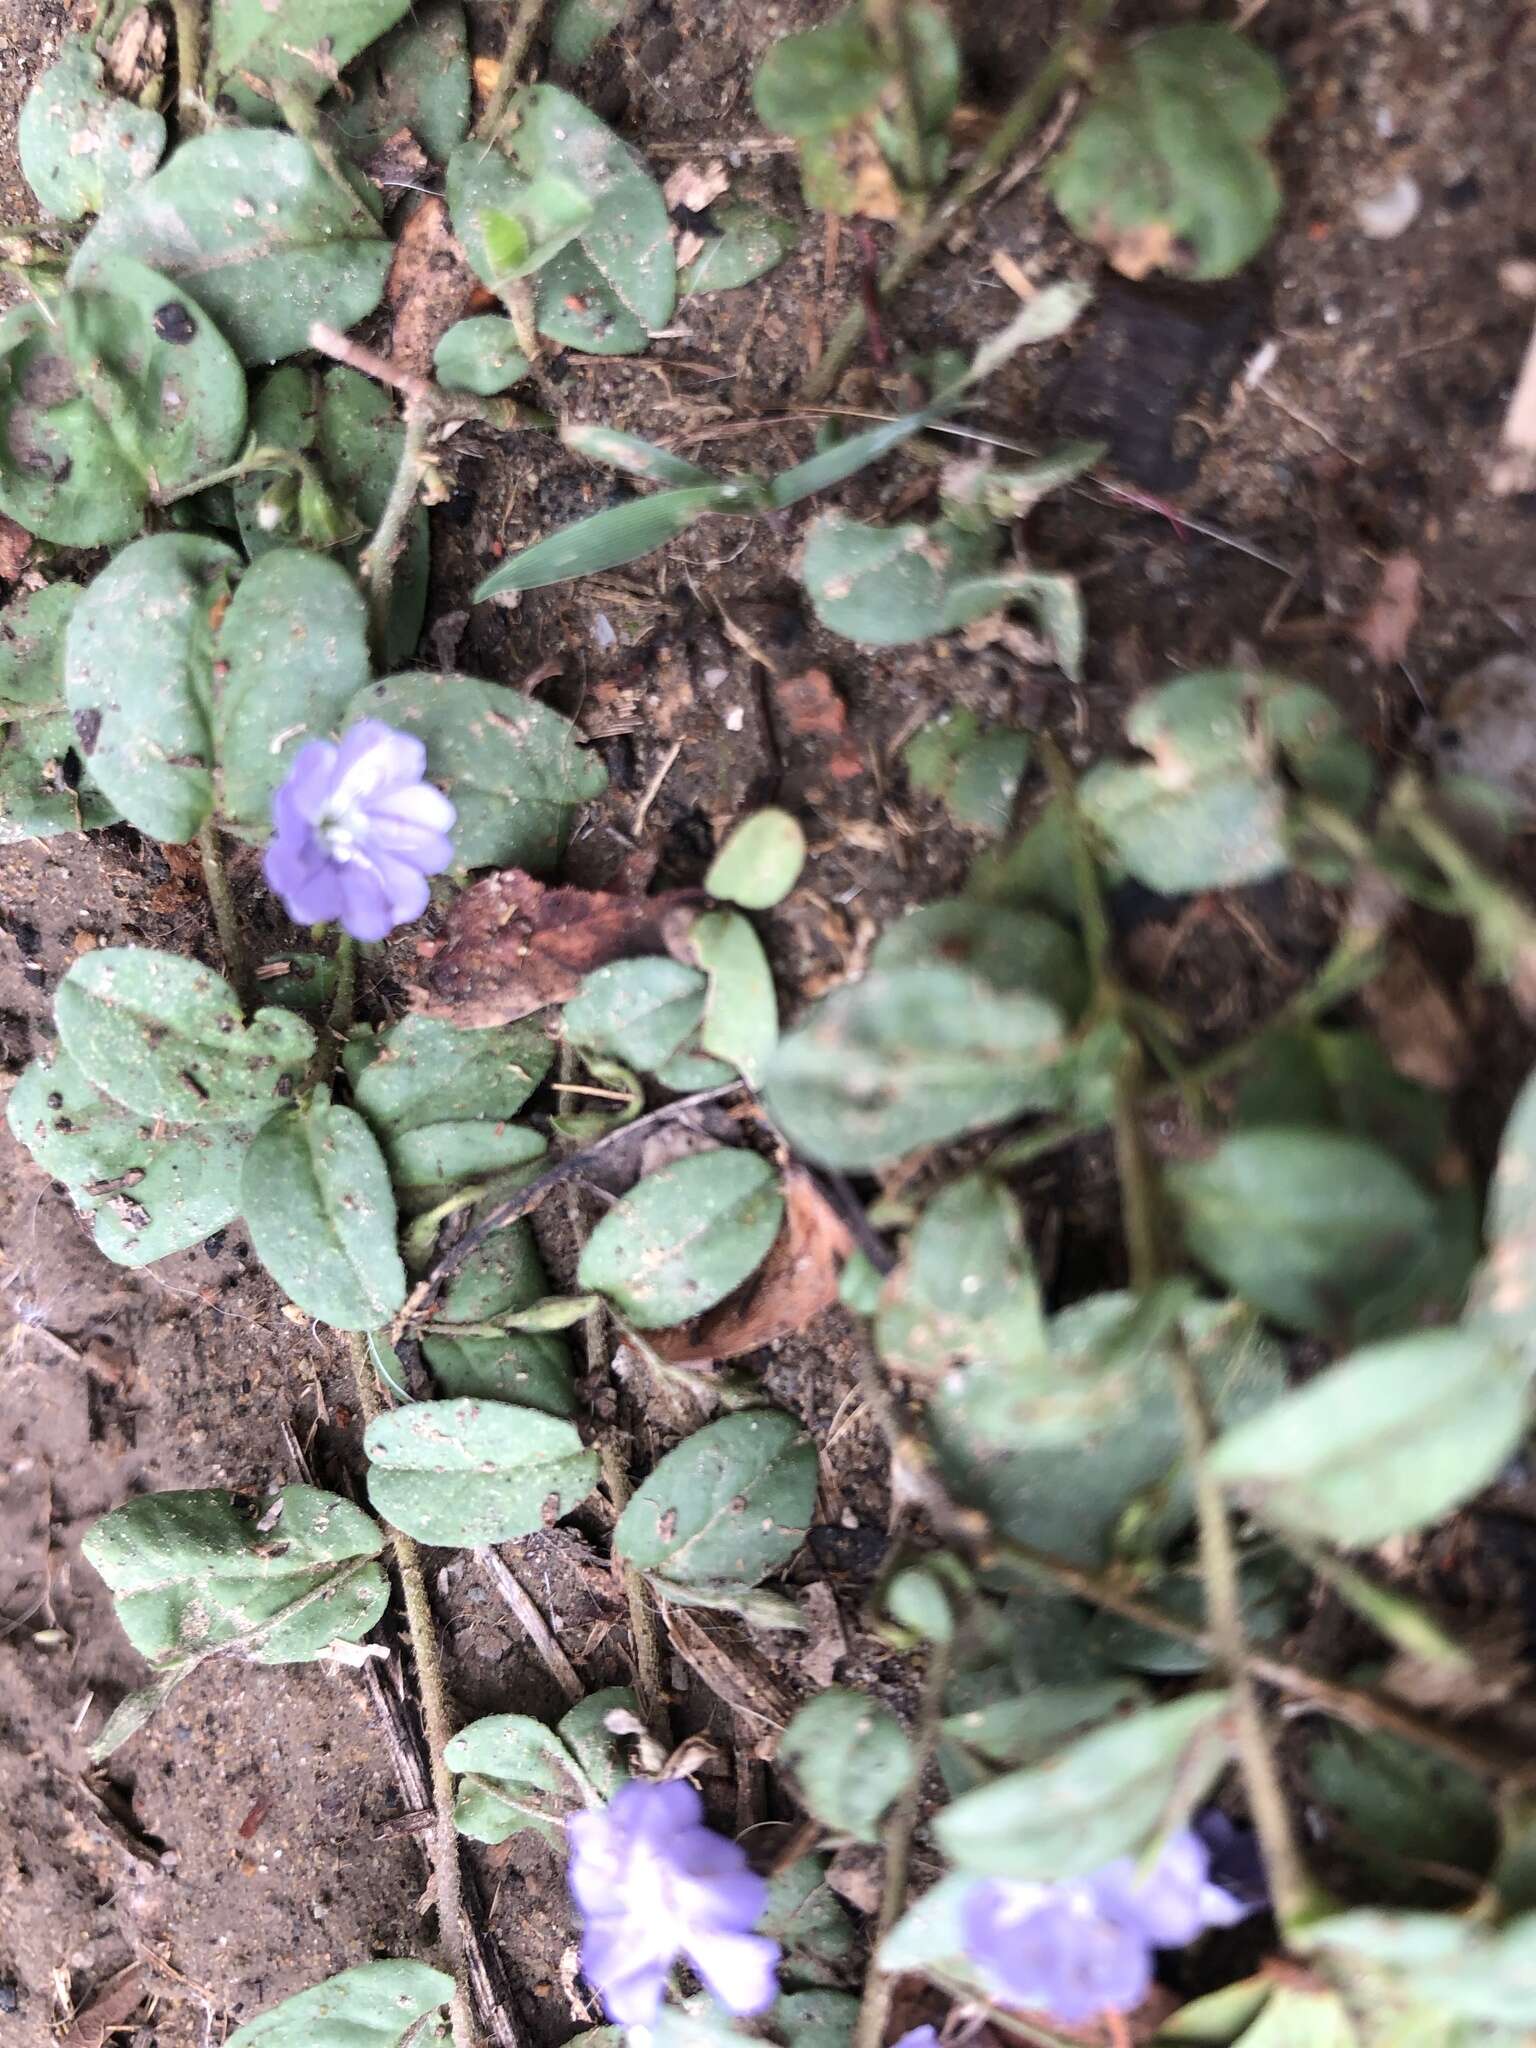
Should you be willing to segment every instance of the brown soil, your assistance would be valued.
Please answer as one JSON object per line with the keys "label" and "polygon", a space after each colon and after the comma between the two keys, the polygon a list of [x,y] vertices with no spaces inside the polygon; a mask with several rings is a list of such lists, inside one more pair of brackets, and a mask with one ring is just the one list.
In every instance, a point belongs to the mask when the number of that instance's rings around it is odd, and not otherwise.
{"label": "brown soil", "polygon": [[[1247,650],[1328,687],[1386,759],[1402,757],[1450,683],[1481,656],[1530,644],[1532,499],[1493,500],[1483,482],[1532,314],[1500,286],[1500,264],[1536,255],[1527,216],[1535,166],[1536,31],[1515,0],[1322,9],[1270,0],[1253,31],[1285,63],[1294,96],[1280,140],[1287,226],[1262,266],[1229,290],[1191,300],[1111,286],[1073,339],[1018,363],[988,395],[983,424],[1029,442],[1109,419],[1128,481],[1177,499],[1178,515],[1075,495],[1036,519],[1035,551],[1084,576],[1093,643],[1080,689],[1009,644],[938,644],[870,658],[803,616],[788,565],[803,515],[698,528],[663,556],[605,579],[454,617],[495,555],[606,501],[611,480],[542,437],[461,433],[446,457],[454,492],[436,520],[434,609],[462,670],[511,681],[559,655],[550,697],[599,736],[614,787],[572,852],[573,878],[608,885],[654,864],[658,885],[697,881],[722,822],[770,797],[803,816],[814,848],[805,888],[767,924],[786,1000],[812,993],[848,970],[899,907],[954,888],[974,848],[905,788],[895,749],[924,718],[953,702],[1055,732],[1079,761],[1114,744],[1124,703],[1150,681]],[[208,2041],[288,1992],[367,1957],[422,1949],[421,1862],[398,1807],[381,1736],[355,1675],[209,1665],[94,1779],[83,1746],[141,1672],[78,1545],[92,1520],[136,1490],[221,1483],[256,1491],[294,1476],[282,1429],[292,1419],[339,1471],[356,1439],[338,1347],[285,1313],[239,1230],[138,1277],[106,1264],[59,1193],[0,1132],[0,1305],[8,1322],[0,1506],[0,2037],[31,2045],[135,1960],[149,1996],[137,2038],[167,2048]],[[552,400],[727,465],[779,466],[806,452],[812,423],[793,414],[792,390],[859,280],[858,238],[808,223],[800,250],[762,285],[691,303],[644,360],[556,362]],[[48,1040],[52,989],[82,947],[127,937],[215,956],[198,879],[122,827],[90,839],[0,850],[0,1055],[12,1075]],[[664,162],[732,153],[755,134],[746,86],[763,45],[816,5],[723,9],[713,0],[642,0],[627,31],[579,81],[597,108]],[[1300,887],[1219,904],[1130,906],[1142,970],[1201,1032],[1228,1034],[1277,1001],[1327,941],[1324,907]],[[855,1400],[847,1332],[834,1317],[764,1362],[771,1391],[812,1422],[828,1463],[814,1574],[830,1574],[853,1646],[844,1678],[894,1681],[857,1619],[888,1525],[874,1434]],[[1041,277],[1083,260],[1027,175],[905,293],[886,323],[891,352],[964,344],[1003,323],[1015,302],[987,260],[998,249]],[[485,1862],[490,1911],[531,2037],[556,2042],[580,2021],[561,1986],[569,1926],[554,1858],[526,1841]],[[439,1556],[433,1576],[460,1712],[558,1710],[559,1693],[472,1562]],[[508,1548],[584,1677],[611,1684],[627,1673],[621,1609],[578,1528]],[[62,8],[5,0],[0,11],[0,205],[13,221],[34,211],[10,151],[16,105],[62,33]],[[1092,1146],[1044,1168],[1028,1191],[1068,1221],[1064,1270],[1103,1285],[1105,1164]],[[961,10],[979,98],[998,105],[1037,60],[1053,11],[1031,0],[1003,28],[980,1]],[[1350,633],[1391,553],[1407,550],[1423,565],[1423,612],[1404,662],[1377,670]],[[833,775],[827,746],[790,730],[770,678],[825,666],[847,703],[860,772]],[[1421,211],[1395,240],[1368,239],[1354,206],[1404,174],[1418,181]],[[853,510],[921,507],[931,476],[891,461],[847,489]],[[733,194],[799,205],[789,161],[744,148]],[[725,1758],[720,1803],[784,1826],[786,1810]],[[845,395],[883,409],[902,395],[894,374],[862,369]],[[279,948],[286,933],[254,888],[242,896]],[[679,1721],[708,1718],[695,1684]]]}

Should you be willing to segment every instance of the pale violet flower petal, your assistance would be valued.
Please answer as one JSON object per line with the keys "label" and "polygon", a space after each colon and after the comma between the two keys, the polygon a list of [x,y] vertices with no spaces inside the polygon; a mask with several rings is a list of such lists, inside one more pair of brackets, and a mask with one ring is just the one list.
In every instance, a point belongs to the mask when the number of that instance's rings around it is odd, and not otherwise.
{"label": "pale violet flower petal", "polygon": [[431,896],[426,880],[452,864],[456,810],[445,794],[425,782],[426,754],[422,741],[374,720],[362,720],[336,744],[313,740],[300,749],[272,803],[273,834],[263,862],[267,880],[295,920],[306,924],[339,920],[354,938],[371,942],[422,916]]}
{"label": "pale violet flower petal", "polygon": [[573,1815],[567,1822],[570,1891],[583,1921],[582,1964],[614,2024],[645,2027],[655,2018],[673,1961],[684,1957],[720,2004],[743,2017],[766,2009],[777,1995],[778,1944],[753,1932],[766,1904],[767,1884],[749,1869],[742,1847],[705,1826],[699,1793],[684,1780],[656,1783],[634,1780],[620,1787],[605,1809]]}

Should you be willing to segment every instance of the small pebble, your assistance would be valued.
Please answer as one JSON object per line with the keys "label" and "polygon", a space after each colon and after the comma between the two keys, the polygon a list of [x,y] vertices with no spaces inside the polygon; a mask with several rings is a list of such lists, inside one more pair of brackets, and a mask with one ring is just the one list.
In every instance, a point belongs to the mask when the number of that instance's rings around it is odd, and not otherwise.
{"label": "small pebble", "polygon": [[1373,240],[1390,240],[1400,236],[1412,223],[1422,208],[1422,191],[1414,177],[1404,174],[1385,190],[1357,200],[1354,208],[1355,218],[1362,232]]}

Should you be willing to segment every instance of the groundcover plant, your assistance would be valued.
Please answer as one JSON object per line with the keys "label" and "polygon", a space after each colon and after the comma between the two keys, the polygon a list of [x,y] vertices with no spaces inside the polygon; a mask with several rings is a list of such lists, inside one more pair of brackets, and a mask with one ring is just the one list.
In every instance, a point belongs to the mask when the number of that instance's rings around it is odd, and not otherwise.
{"label": "groundcover plant", "polygon": [[[994,632],[1075,682],[1091,629],[1077,580],[1026,548],[1023,521],[1104,463],[1098,442],[1021,449],[988,429],[992,379],[1074,328],[1112,270],[1207,285],[1255,257],[1283,207],[1267,143],[1286,106],[1281,70],[1248,35],[1214,20],[1114,32],[1107,0],[1082,0],[1015,102],[979,122],[953,25],[930,0],[868,0],[767,41],[751,95],[764,140],[796,161],[802,217],[731,202],[710,172],[675,185],[565,84],[626,20],[624,0],[501,9],[476,62],[459,0],[173,0],[168,23],[113,3],[70,34],[24,106],[18,148],[45,219],[3,237],[16,295],[0,326],[0,510],[32,548],[0,623],[0,829],[7,839],[108,832],[197,852],[218,959],[112,939],[81,952],[53,994],[54,1041],[11,1087],[8,1125],[110,1261],[141,1268],[241,1225],[296,1317],[350,1353],[357,1425],[347,1458],[271,1491],[196,1484],[126,1498],[85,1541],[146,1679],[88,1731],[106,1759],[207,1659],[405,1670],[419,1700],[432,1910],[417,1953],[370,1957],[244,2021],[230,2048],[379,2048],[524,2039],[516,1939],[501,1954],[461,1877],[479,1846],[529,1834],[569,1865],[571,2033],[659,2048],[918,2048],[983,2039],[1346,2048],[1511,2048],[1536,2030],[1528,1767],[1477,1721],[1480,1653],[1394,1567],[1521,1455],[1536,1363],[1536,1088],[1514,1101],[1486,1188],[1458,1150],[1446,1094],[1400,1062],[1371,1002],[1421,912],[1461,925],[1476,972],[1526,1018],[1536,1003],[1536,913],[1504,878],[1499,791],[1375,759],[1320,689],[1253,664],[1174,674],[1138,695],[1119,746],[1078,772],[1054,738],[954,707],[907,735],[899,770],[981,846],[964,887],[871,933],[862,957],[784,1024],[762,919],[799,886],[815,817],[747,804],[683,887],[575,887],[566,858],[609,779],[577,719],[424,643],[433,536],[462,436],[559,435],[606,502],[499,562],[476,603],[627,568],[697,528],[771,520],[825,643],[885,647]],[[808,454],[777,472],[706,468],[665,444],[581,415],[571,362],[649,352],[692,294],[750,290],[811,230],[889,237],[890,258],[825,348],[806,401],[821,398],[939,247],[1027,148],[1077,243],[967,357],[942,343],[899,365],[904,404],[806,410]],[[614,1572],[632,1683],[589,1691],[524,1589],[514,1599],[570,1705],[551,1723],[514,1697],[465,1722],[446,1686],[423,1549],[474,1554],[570,1521]],[[1126,891],[1212,897],[1291,876],[1330,905],[1332,941],[1284,1007],[1215,1050],[1137,981],[1117,936]],[[836,1685],[834,1566],[812,1545],[827,1442],[765,1387],[772,1345],[835,1314],[856,1334],[856,1398],[887,1440],[891,1536],[859,1614],[887,1679]],[[1064,1290],[1042,1248],[1062,1229],[1040,1164],[1090,1140],[1112,1173],[1123,1239]],[[376,350],[375,312],[425,290],[409,259],[428,236],[466,285],[420,364]],[[736,1755],[672,1709],[677,1656],[735,1712]],[[757,1713],[742,1675],[764,1646],[807,1679],[782,1715]],[[1299,1625],[1325,1601],[1349,1617],[1349,1649],[1315,1661]],[[564,1213],[557,1285],[535,1231]],[[287,916],[292,939],[269,959],[251,941]]]}

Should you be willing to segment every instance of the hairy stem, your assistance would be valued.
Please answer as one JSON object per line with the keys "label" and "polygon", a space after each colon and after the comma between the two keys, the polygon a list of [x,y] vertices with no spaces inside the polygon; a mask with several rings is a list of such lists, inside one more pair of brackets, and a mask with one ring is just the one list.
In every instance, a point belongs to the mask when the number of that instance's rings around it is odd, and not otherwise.
{"label": "hairy stem", "polygon": [[204,125],[205,103],[200,89],[204,20],[203,0],[172,0],[178,81],[177,110],[182,141],[200,133]]}
{"label": "hairy stem", "polygon": [[[1107,19],[1115,0],[1079,0],[1071,18],[1027,88],[1011,104],[965,174],[921,225],[911,230],[881,274],[878,287],[882,301],[898,290],[951,231],[958,219],[1048,115],[1063,85],[1069,81],[1084,40]],[[862,304],[848,310],[814,371],[805,381],[798,396],[805,402],[819,402],[830,393],[849,364],[868,323]]]}
{"label": "hairy stem", "polygon": [[427,379],[322,322],[314,322],[309,330],[308,344],[319,353],[399,391],[429,417],[438,422],[478,420],[502,429],[525,428],[550,429],[555,423],[552,416],[536,408],[524,407],[508,397],[485,399],[466,393],[448,393]]}
{"label": "hairy stem", "polygon": [[243,1006],[248,1000],[249,982],[246,956],[217,828],[210,818],[199,828],[197,841],[207,892],[213,912],[226,974]]}
{"label": "hairy stem", "polygon": [[899,101],[898,118],[904,152],[907,156],[906,181],[920,198],[928,189],[921,110],[919,58],[906,9],[906,0],[867,0],[866,21],[885,61],[896,76]]}
{"label": "hairy stem", "polygon": [[1233,1690],[1238,1758],[1251,1814],[1268,1871],[1275,1909],[1282,1929],[1292,1929],[1317,1906],[1319,1895],[1305,1869],[1250,1664],[1243,1619],[1238,1559],[1226,1502],[1208,1464],[1213,1430],[1204,1390],[1197,1369],[1177,1329],[1170,1339],[1174,1381],[1196,1493],[1200,1553],[1211,1635]]}
{"label": "hairy stem", "polygon": [[[480,2048],[470,1997],[468,1952],[464,1934],[458,1833],[454,1818],[454,1788],[444,1754],[454,1730],[420,1553],[414,1539],[385,1523],[400,1579],[420,1692],[435,1817],[433,1867],[440,1940],[456,1985],[450,2008],[454,2048]],[[382,1411],[364,1337],[355,1333],[348,1338],[354,1383],[365,1426]]]}
{"label": "hairy stem", "polygon": [[394,579],[399,557],[405,544],[407,522],[415,507],[426,459],[431,418],[424,408],[408,400],[405,409],[405,433],[398,466],[375,533],[360,561],[360,575],[366,586],[370,635],[374,655],[381,669],[387,667],[386,648]]}
{"label": "hairy stem", "polygon": [[914,1837],[920,1812],[922,1783],[938,1737],[949,1668],[949,1650],[946,1644],[933,1645],[912,1742],[913,1757],[911,1775],[892,1812],[883,1834],[885,1865],[881,1901],[871,1946],[871,1956],[852,2039],[853,2048],[882,2048],[896,1978],[879,1965],[880,1948],[904,1910]]}
{"label": "hairy stem", "polygon": [[496,77],[483,110],[472,131],[476,139],[492,141],[499,130],[512,98],[519,86],[523,64],[543,10],[544,0],[517,0],[516,10],[508,26]]}

